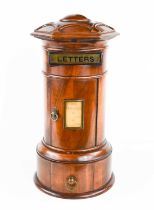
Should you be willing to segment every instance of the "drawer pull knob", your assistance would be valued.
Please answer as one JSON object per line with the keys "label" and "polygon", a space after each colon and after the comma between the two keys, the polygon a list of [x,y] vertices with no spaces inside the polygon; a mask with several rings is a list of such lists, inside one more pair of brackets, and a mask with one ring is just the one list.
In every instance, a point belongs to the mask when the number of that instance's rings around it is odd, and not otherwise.
{"label": "drawer pull knob", "polygon": [[53,121],[57,121],[58,119],[58,110],[55,108],[54,107],[51,113],[51,118]]}
{"label": "drawer pull knob", "polygon": [[67,190],[72,191],[74,191],[76,189],[77,183],[77,178],[74,176],[71,176],[67,177],[66,181],[66,185],[65,183]]}

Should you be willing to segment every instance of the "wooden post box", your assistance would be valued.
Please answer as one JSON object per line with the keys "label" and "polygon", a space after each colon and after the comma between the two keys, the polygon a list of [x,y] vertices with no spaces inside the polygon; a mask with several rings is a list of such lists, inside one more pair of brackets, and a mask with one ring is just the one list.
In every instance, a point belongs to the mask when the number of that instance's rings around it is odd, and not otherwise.
{"label": "wooden post box", "polygon": [[35,183],[40,190],[51,195],[63,198],[85,198],[98,195],[108,190],[114,184],[114,176],[111,167],[111,157],[112,149],[104,134],[104,85],[106,73],[105,61],[106,47],[106,41],[114,37],[119,34],[111,27],[99,22],[94,22],[81,15],[71,15],[61,19],[58,23],[51,22],[36,29],[32,34],[35,37],[43,40],[44,58],[45,56],[43,73],[45,80],[45,130],[44,137],[37,147],[37,154],[38,162],[37,171],[35,177]]}

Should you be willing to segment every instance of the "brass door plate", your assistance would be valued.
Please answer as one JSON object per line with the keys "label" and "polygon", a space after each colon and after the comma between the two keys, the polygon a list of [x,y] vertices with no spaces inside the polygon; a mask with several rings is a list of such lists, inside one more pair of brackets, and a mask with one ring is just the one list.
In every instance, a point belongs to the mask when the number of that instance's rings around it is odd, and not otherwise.
{"label": "brass door plate", "polygon": [[84,116],[83,112],[84,106],[84,101],[82,100],[75,99],[77,100],[71,99],[72,100],[65,99],[64,102],[64,128],[75,129],[82,129],[84,125],[84,121],[83,116]]}
{"label": "brass door plate", "polygon": [[48,52],[49,66],[58,65],[93,65],[100,64],[102,63],[102,59],[103,53],[100,52],[92,53],[85,52],[85,53],[54,53],[50,51]]}

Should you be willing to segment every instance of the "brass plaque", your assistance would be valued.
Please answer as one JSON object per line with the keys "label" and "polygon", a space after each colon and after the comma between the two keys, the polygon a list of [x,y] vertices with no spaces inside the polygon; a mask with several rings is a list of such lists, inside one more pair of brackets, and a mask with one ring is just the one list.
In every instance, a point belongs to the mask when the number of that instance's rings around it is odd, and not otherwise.
{"label": "brass plaque", "polygon": [[50,66],[57,65],[92,65],[101,64],[102,62],[102,53],[99,52],[95,53],[63,53],[57,53],[49,52],[48,57],[49,55],[49,64]]}
{"label": "brass plaque", "polygon": [[71,128],[78,129],[83,128],[83,100],[64,100],[64,127],[67,128]]}

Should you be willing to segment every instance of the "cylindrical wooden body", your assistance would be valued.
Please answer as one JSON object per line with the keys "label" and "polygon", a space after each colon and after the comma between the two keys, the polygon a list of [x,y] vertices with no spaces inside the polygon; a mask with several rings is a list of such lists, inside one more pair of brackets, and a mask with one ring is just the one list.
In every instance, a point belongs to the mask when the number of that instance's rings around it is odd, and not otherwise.
{"label": "cylindrical wooden body", "polygon": [[[87,43],[58,43],[45,41],[44,44],[45,62],[44,66],[45,88],[45,134],[42,143],[38,145],[37,149],[38,157],[37,183],[40,183],[49,193],[50,191],[56,195],[62,197],[71,197],[75,198],[92,196],[103,192],[111,186],[113,182],[113,177],[111,169],[111,145],[105,140],[104,127],[104,95],[105,85],[104,85],[106,73],[105,64],[105,57],[106,49],[105,42]],[[48,64],[48,52],[55,52],[55,50],[59,52],[68,53],[72,53],[72,44],[73,44],[73,53],[91,52],[101,52],[103,61],[101,65],[71,65],[51,67]],[[77,100],[79,99],[84,101],[84,128],[75,130],[73,129],[66,129],[64,126],[64,100]],[[76,177],[77,182],[74,189],[67,187],[67,179],[71,176]],[[54,107],[58,110],[59,116],[58,121],[52,121],[51,116],[51,112]]]}
{"label": "cylindrical wooden body", "polygon": [[[45,83],[45,128],[44,137],[37,147],[37,171],[35,175],[35,183],[41,190],[51,195],[64,198],[85,198],[94,196],[102,193],[106,191],[113,185],[114,177],[111,167],[111,158],[112,148],[105,138],[104,127],[104,98],[106,70],[105,64],[106,46],[106,41],[95,37],[101,36],[99,32],[92,34],[97,29],[96,24],[92,25],[84,16],[76,15],[78,16],[69,16],[61,20],[61,25],[58,29],[54,29],[54,35],[57,39],[53,39],[47,34],[42,34],[42,28],[47,27],[46,25],[34,32],[34,36],[44,39],[43,43],[44,57],[44,67],[43,71]],[[59,63],[53,64],[53,60],[57,59],[57,55],[62,55],[63,60],[55,60]],[[100,61],[95,64],[93,56],[99,56]],[[69,28],[73,28],[73,35],[69,35],[71,30]],[[50,28],[55,26],[51,23]],[[62,32],[66,27],[67,31]],[[65,25],[64,21],[69,23]],[[82,31],[85,27],[85,33]],[[109,34],[113,33],[113,29]],[[79,39],[82,34],[82,39]],[[53,118],[53,115],[58,118]],[[81,35],[77,33],[80,31]],[[89,40],[85,38],[88,36]],[[61,62],[65,64],[58,64]],[[79,119],[81,116],[81,123]],[[103,27],[107,27],[105,24]]]}
{"label": "cylindrical wooden body", "polygon": [[[104,85],[106,73],[105,68],[105,43],[101,42],[91,43],[60,43],[53,42],[44,42],[45,63],[44,66],[45,88],[45,95],[46,99],[45,110],[46,123],[45,128],[45,135],[44,140],[46,144],[63,149],[67,149],[76,150],[92,148],[103,143],[104,137],[104,91],[105,87]],[[51,67],[48,64],[48,55],[49,51],[54,52],[72,53],[72,44],[73,44],[73,53],[83,53],[91,51],[101,53],[102,57],[102,61],[101,65],[63,65]],[[84,129],[73,130],[64,128],[64,100],[84,100]],[[51,120],[51,111],[55,106],[59,113],[59,119],[55,122]]]}

